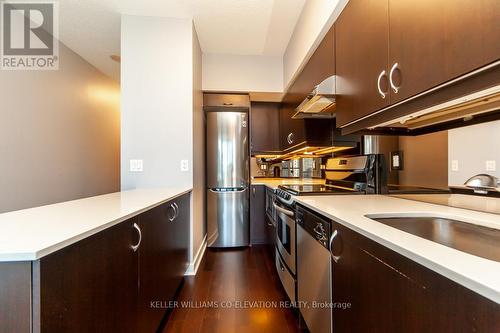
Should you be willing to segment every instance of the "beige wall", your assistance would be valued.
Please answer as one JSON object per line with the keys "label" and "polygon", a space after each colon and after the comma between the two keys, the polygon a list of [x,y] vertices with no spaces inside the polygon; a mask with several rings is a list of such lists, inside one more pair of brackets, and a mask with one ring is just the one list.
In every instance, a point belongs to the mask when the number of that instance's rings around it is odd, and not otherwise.
{"label": "beige wall", "polygon": [[0,212],[4,212],[102,194],[119,190],[120,141],[119,85],[104,75],[65,46],[60,44],[60,67],[58,71],[0,71]]}
{"label": "beige wall", "polygon": [[192,244],[191,263],[198,252],[201,246],[206,233],[206,209],[205,205],[206,201],[205,170],[205,120],[203,108],[202,79],[202,54],[196,31],[193,26],[193,184],[192,207]]}
{"label": "beige wall", "polygon": [[283,92],[283,60],[281,56],[243,55],[217,54],[203,54],[202,60],[203,62],[203,91],[257,92]]}
{"label": "beige wall", "polygon": [[448,188],[448,131],[444,131],[435,133],[413,137],[399,137],[399,150],[402,150],[404,154],[404,170],[399,172],[399,181],[401,185],[419,186],[437,188]]}
{"label": "beige wall", "polygon": [[[462,185],[471,177],[477,174],[486,173],[500,178],[500,120],[466,127],[449,130],[449,185]],[[486,161],[496,161],[496,171],[486,170]],[[451,170],[451,163],[454,159],[458,162],[458,171]]]}

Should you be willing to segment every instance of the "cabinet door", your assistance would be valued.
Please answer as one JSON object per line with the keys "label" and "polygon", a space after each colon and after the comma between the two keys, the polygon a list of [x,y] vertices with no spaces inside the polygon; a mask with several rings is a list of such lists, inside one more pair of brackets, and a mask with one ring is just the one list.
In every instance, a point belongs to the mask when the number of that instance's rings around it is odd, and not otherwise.
{"label": "cabinet door", "polygon": [[131,249],[131,245],[138,242],[137,232],[133,227],[136,218],[119,224],[47,256],[33,264],[33,285],[34,331],[47,332],[137,332],[137,253]]}
{"label": "cabinet door", "polygon": [[229,107],[250,108],[250,102],[249,95],[237,94],[213,94],[206,93],[204,96],[204,107]]}
{"label": "cabinet door", "polygon": [[295,104],[287,103],[283,103],[280,109],[280,139],[281,149],[284,150],[290,149],[304,142],[305,140],[305,123],[303,119],[293,119],[291,118],[293,114],[296,107],[299,103]]}
{"label": "cabinet door", "polygon": [[265,203],[266,197],[266,190],[264,185],[251,185],[250,208],[250,238],[251,244],[265,244],[269,243],[268,234],[268,228],[267,224]]}
{"label": "cabinet door", "polygon": [[500,2],[496,0],[442,0],[438,1],[428,0],[417,1],[405,0],[389,0],[390,24],[390,69],[394,65],[393,76],[393,82],[397,89],[391,91],[391,103],[398,102],[499,59],[500,55]]}
{"label": "cabinet door", "polygon": [[[143,213],[139,217],[142,234],[142,241],[139,250],[139,302],[138,306],[139,320],[139,328],[141,332],[156,332],[164,315],[166,310],[164,304],[171,300],[172,295],[171,291],[171,286],[167,283],[172,275],[169,262],[172,250],[170,242],[169,227],[169,218],[174,217],[174,209],[168,202]],[[160,304],[160,306],[155,306],[155,304]]]}
{"label": "cabinet door", "polygon": [[252,154],[266,152],[278,152],[280,149],[279,124],[279,103],[252,103],[250,111],[250,134],[251,142],[250,149]]}
{"label": "cabinet door", "polygon": [[[336,70],[337,78],[336,82],[337,102],[337,126],[339,127],[389,105],[390,101],[388,79],[387,75],[388,67],[388,45],[389,22],[388,0],[350,0],[335,24],[335,36],[336,44],[335,48]],[[381,91],[386,96],[382,96]]]}
{"label": "cabinet door", "polygon": [[171,201],[176,207],[176,216],[169,226],[169,238],[171,245],[171,252],[169,266],[172,272],[170,285],[172,289],[170,291],[172,295],[176,292],[183,278],[188,267],[188,252],[189,244],[190,222],[190,194],[186,194]]}
{"label": "cabinet door", "polygon": [[333,253],[339,256],[339,260],[333,264],[333,301],[337,303],[350,303],[350,308],[337,307],[333,312],[334,332],[484,332],[500,332],[500,306],[462,286],[379,244],[334,222],[333,229],[338,231],[338,236],[334,239]]}

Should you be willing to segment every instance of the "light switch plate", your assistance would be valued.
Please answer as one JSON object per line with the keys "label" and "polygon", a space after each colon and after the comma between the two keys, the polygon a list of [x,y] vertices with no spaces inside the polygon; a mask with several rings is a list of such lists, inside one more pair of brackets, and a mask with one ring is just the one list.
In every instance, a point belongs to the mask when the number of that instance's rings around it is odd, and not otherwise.
{"label": "light switch plate", "polygon": [[496,171],[496,161],[494,160],[487,160],[486,163],[486,171]]}
{"label": "light switch plate", "polygon": [[181,160],[181,164],[180,168],[182,172],[186,172],[189,171],[189,161],[187,160]]}
{"label": "light switch plate", "polygon": [[457,160],[452,160],[451,163],[451,170],[454,171],[459,171],[459,161]]}
{"label": "light switch plate", "polygon": [[143,160],[141,159],[133,159],[131,160],[130,161],[130,172],[142,172],[143,170]]}

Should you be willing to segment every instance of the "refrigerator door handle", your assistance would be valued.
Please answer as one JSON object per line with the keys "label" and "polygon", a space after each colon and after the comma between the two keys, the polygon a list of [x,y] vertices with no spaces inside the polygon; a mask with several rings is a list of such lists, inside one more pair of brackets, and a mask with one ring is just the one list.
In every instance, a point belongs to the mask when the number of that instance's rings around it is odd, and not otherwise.
{"label": "refrigerator door handle", "polygon": [[233,190],[218,191],[218,190],[212,188],[208,190],[210,191],[210,192],[223,194],[224,193],[239,193],[244,192],[248,189],[246,188],[240,188]]}

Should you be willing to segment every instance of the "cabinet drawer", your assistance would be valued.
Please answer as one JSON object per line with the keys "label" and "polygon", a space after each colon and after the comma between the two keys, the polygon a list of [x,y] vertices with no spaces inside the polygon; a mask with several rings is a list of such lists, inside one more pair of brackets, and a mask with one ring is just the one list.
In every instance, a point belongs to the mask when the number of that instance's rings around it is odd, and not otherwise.
{"label": "cabinet drawer", "polygon": [[248,95],[238,94],[204,94],[204,107],[231,107],[250,108],[250,100]]}

